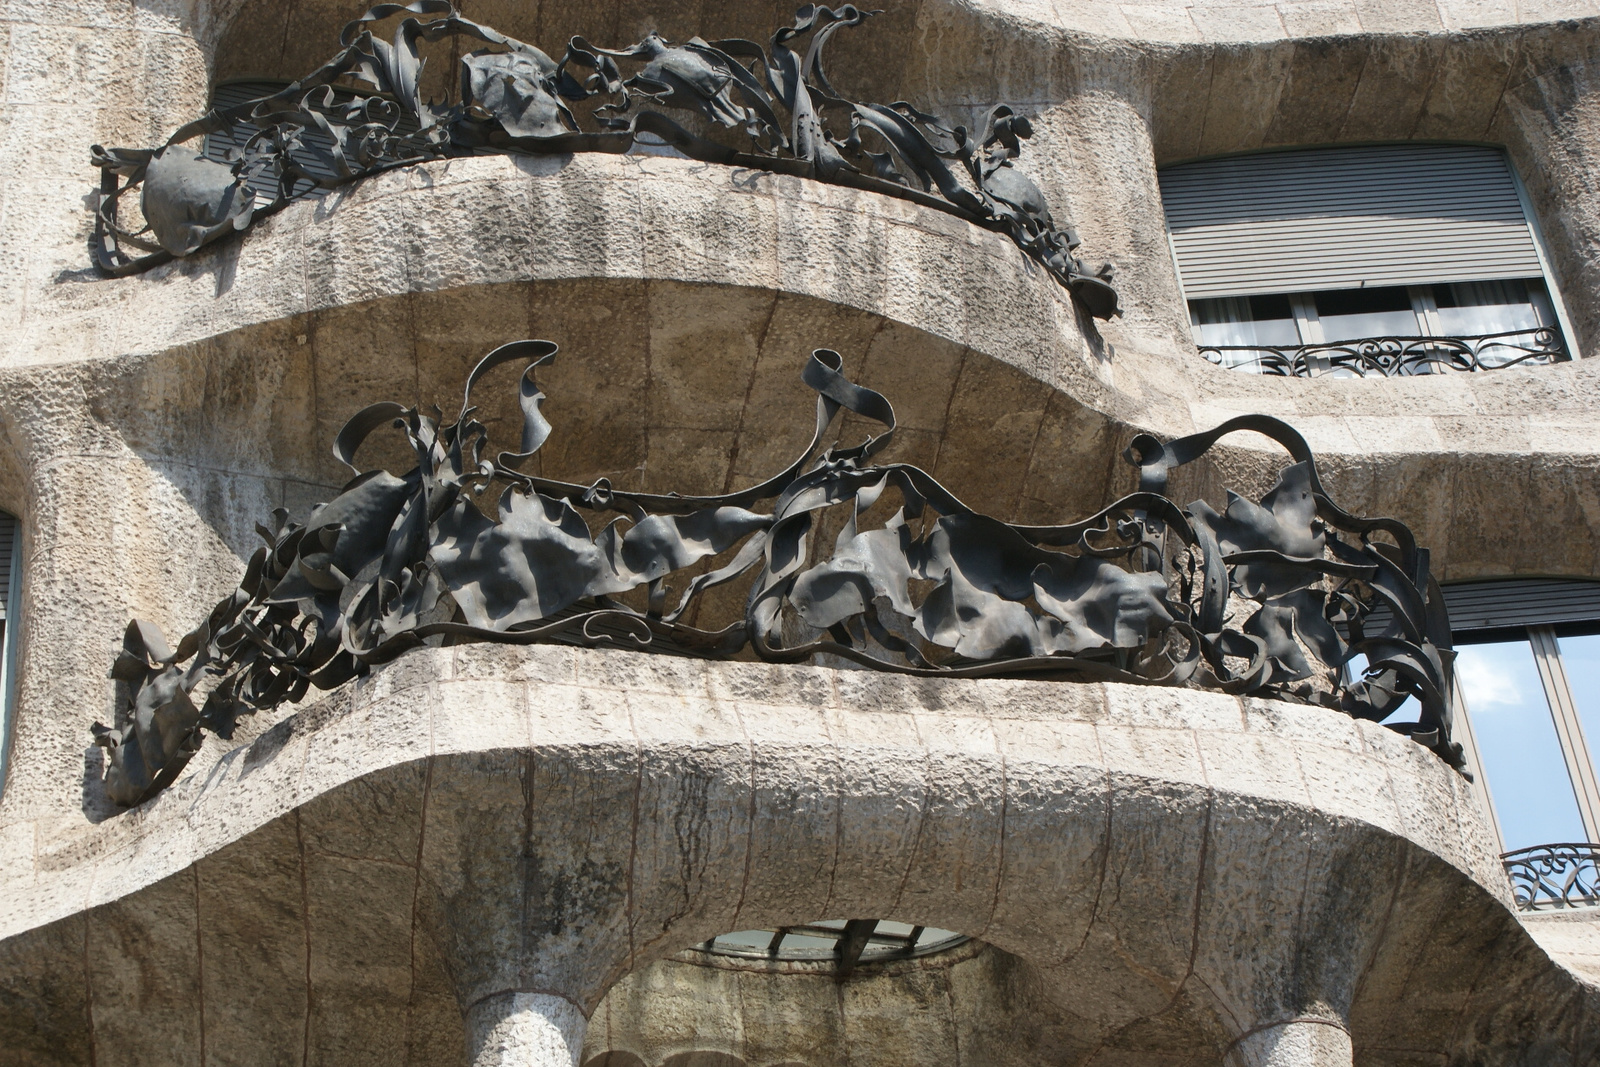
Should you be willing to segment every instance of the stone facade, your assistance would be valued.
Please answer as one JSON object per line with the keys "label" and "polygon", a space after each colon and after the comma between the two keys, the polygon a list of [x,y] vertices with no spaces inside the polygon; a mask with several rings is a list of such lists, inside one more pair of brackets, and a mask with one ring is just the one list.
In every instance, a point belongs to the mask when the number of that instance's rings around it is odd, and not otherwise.
{"label": "stone facade", "polygon": [[[1124,317],[1095,322],[1005,237],[908,201],[798,178],[656,156],[480,157],[401,168],[271,216],[242,235],[132,278],[102,278],[89,265],[90,144],[159,144],[230,77],[295,78],[319,63],[360,5],[341,0],[0,0],[0,507],[22,518],[20,667],[0,816],[0,1065],[419,1064],[1026,1064],[1589,1064],[1600,1060],[1600,918],[1519,918],[1474,793],[1457,772],[1398,734],[1326,710],[1201,692],[1076,682],[910,680],[824,666],[710,663],[565,647],[420,649],[366,678],[206,745],[171,790],[129,812],[107,801],[88,725],[113,713],[109,665],[132,616],[182,634],[235,585],[273,507],[301,515],[345,480],[327,446],[345,419],[376,399],[448,404],[478,355],[517,337],[549,337],[564,349],[544,382],[561,435],[539,473],[655,491],[720,493],[764,477],[804,444],[770,432],[812,401],[795,372],[812,347],[838,349],[851,378],[891,395],[901,422],[894,459],[924,466],[976,508],[1022,523],[1068,522],[1133,487],[1119,454],[1137,431],[1179,436],[1249,411],[1284,417],[1307,438],[1341,504],[1409,522],[1444,579],[1516,574],[1600,577],[1600,359],[1600,10],[1590,0],[1222,3],[999,0],[888,2],[868,38],[840,40],[829,77],[969,124],[1000,101],[1031,117],[1030,173],[1083,237],[1085,258],[1115,263]],[[1266,147],[1401,139],[1503,144],[1525,182],[1581,359],[1548,367],[1390,380],[1282,380],[1228,372],[1197,357],[1165,233],[1155,168],[1174,161]],[[936,925],[977,939],[953,953],[869,968],[848,981],[718,963],[690,950],[719,933],[850,915]],[[555,52],[576,32],[606,45],[662,35],[763,38],[794,12],[775,4],[461,0],[463,13]],[[1233,439],[1174,488],[1182,499],[1267,489],[1281,455]],[[514,441],[509,401],[484,421]]]}

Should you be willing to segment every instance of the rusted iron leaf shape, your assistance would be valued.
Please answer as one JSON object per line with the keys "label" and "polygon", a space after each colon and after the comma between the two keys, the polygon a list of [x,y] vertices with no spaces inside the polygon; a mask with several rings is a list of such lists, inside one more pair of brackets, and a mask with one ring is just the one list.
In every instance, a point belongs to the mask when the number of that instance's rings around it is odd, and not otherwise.
{"label": "rusted iron leaf shape", "polygon": [[[447,0],[419,0],[408,5],[382,4],[344,28],[341,51],[324,66],[276,94],[212,112],[180,129],[157,149],[93,148],[93,162],[103,170],[94,246],[98,267],[117,276],[183,256],[280,208],[313,185],[331,188],[394,167],[491,151],[521,153],[626,152],[638,142],[668,145],[692,159],[806,177],[906,198],[1009,235],[1022,250],[1072,292],[1092,315],[1106,319],[1120,313],[1109,264],[1090,271],[1073,253],[1081,242],[1069,222],[1056,223],[1039,187],[1014,165],[1032,126],[1006,105],[991,108],[976,136],[963,126],[948,126],[906,103],[855,102],[838,93],[823,71],[822,49],[839,29],[859,26],[878,12],[807,5],[773,35],[766,50],[747,40],[669,42],[653,33],[628,49],[605,49],[573,36],[558,63],[538,48],[459,15]],[[421,95],[419,44],[456,38],[482,43],[461,59],[456,97],[436,104]],[[193,144],[200,136],[242,131],[250,135],[231,163],[207,159]],[[118,201],[137,187],[147,226],[133,233],[118,225]],[[375,36],[370,25],[403,14],[391,42]],[[278,190],[259,198],[251,187]]]}
{"label": "rusted iron leaf shape", "polygon": [[[605,644],[690,655],[800,663],[821,655],[881,670],[938,677],[1021,676],[1179,685],[1291,698],[1382,721],[1414,698],[1418,720],[1393,726],[1460,766],[1444,696],[1451,658],[1448,620],[1424,550],[1398,521],[1353,517],[1327,498],[1305,441],[1282,421],[1249,415],[1168,443],[1140,434],[1125,455],[1140,470],[1140,489],[1082,521],[1060,526],[1017,526],[973,511],[918,467],[869,462],[893,441],[896,417],[886,397],[846,379],[838,353],[817,349],[801,374],[818,397],[812,442],[784,471],[754,487],[717,497],[655,495],[531,476],[519,470],[551,434],[534,372],[556,354],[554,343],[527,339],[495,349],[470,372],[455,422],[388,402],[363,409],[338,434],[333,453],[353,470],[356,448],[381,426],[402,430],[418,464],[404,475],[369,469],[299,524],[280,509],[237,590],[172,650],[151,623],[133,621],[112,673],[129,688],[113,729],[95,725],[98,742],[109,749],[108,793],[121,804],[136,804],[173,780],[207,730],[230,738],[238,717],[336,686],[417,646],[468,642]],[[1293,461],[1259,503],[1231,494],[1221,513],[1200,500],[1183,509],[1165,495],[1168,472],[1203,456],[1221,436],[1247,429],[1283,445]],[[519,363],[523,436],[516,452],[492,453],[471,397],[486,372]],[[743,617],[717,630],[684,621],[709,588],[733,581],[747,589]],[[850,447],[821,447],[841,409],[881,425],[884,431]],[[1345,682],[1341,668],[1359,654],[1368,660],[1364,677]],[[838,529],[830,551],[820,534]]]}

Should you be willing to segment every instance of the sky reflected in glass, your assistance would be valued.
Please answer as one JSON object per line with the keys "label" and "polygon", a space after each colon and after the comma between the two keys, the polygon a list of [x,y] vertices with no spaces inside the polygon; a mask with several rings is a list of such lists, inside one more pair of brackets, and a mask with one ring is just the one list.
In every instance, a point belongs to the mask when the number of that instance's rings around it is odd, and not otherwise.
{"label": "sky reflected in glass", "polygon": [[1576,801],[1529,643],[1525,641],[1466,645],[1457,649],[1456,680],[1471,717],[1473,731],[1493,798],[1507,851],[1542,844],[1586,840]]}
{"label": "sky reflected in glass", "polygon": [[1600,772],[1600,634],[1578,637],[1561,637],[1559,641],[1564,667],[1577,709],[1591,758]]}

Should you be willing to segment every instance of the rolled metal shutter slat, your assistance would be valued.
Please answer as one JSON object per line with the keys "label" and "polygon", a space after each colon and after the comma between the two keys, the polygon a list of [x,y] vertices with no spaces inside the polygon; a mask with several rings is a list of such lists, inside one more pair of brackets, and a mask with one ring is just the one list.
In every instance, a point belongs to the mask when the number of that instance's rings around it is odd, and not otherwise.
{"label": "rolled metal shutter slat", "polygon": [[0,513],[0,623],[7,619],[7,606],[9,601],[13,555],[16,549],[17,520],[8,514]]}
{"label": "rolled metal shutter slat", "polygon": [[1168,167],[1158,174],[1166,216],[1186,295],[1193,298],[1541,276],[1541,266],[1507,160],[1499,150],[1487,147],[1407,144],[1345,149],[1316,149],[1266,153]]}
{"label": "rolled metal shutter slat", "polygon": [[1442,587],[1453,630],[1459,632],[1536,625],[1553,625],[1600,620],[1600,581],[1542,578],[1526,578],[1449,584]]}

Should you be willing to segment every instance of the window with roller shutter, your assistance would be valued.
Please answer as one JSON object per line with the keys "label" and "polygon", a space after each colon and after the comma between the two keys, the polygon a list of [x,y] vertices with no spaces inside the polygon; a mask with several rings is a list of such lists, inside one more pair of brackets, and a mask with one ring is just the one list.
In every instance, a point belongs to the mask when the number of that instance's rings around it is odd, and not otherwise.
{"label": "window with roller shutter", "polygon": [[1560,361],[1570,357],[1559,294],[1550,287],[1538,235],[1514,172],[1502,150],[1481,145],[1407,144],[1272,151],[1165,167],[1158,175],[1172,249],[1200,352],[1216,364],[1259,373],[1294,375],[1422,374]]}

